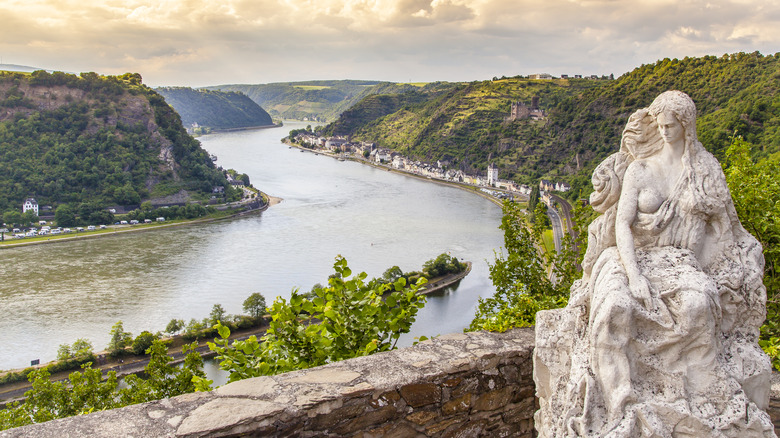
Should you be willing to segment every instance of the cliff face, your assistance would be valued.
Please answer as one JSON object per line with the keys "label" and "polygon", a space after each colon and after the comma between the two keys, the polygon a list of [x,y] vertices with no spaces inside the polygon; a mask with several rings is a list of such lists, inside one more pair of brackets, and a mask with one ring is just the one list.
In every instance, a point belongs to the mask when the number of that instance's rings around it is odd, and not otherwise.
{"label": "cliff face", "polygon": [[34,195],[40,204],[89,203],[103,206],[132,204],[181,192],[186,198],[207,196],[214,186],[228,184],[197,141],[188,136],[177,114],[160,95],[142,84],[140,75],[128,74],[117,77],[102,77],[90,72],[78,76],[57,72],[51,74],[38,70],[30,75],[17,73],[0,73],[0,211],[17,210],[24,198]]}

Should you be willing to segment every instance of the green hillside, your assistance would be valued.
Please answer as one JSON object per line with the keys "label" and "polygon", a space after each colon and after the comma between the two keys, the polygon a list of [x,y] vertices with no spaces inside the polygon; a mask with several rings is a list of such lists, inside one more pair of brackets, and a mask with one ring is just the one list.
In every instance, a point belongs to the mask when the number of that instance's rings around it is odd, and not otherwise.
{"label": "green hillside", "polygon": [[[537,153],[538,147],[544,143],[542,139],[546,124],[546,120],[530,120],[506,121],[513,102],[519,101],[530,105],[534,97],[539,97],[539,107],[546,112],[568,97],[603,85],[603,80],[531,80],[520,78],[505,78],[492,81],[442,85],[421,90],[408,102],[398,102],[402,97],[378,96],[364,99],[341,116],[349,117],[351,113],[380,114],[384,112],[373,108],[379,103],[386,102],[384,116],[349,124],[353,129],[349,133],[357,140],[372,141],[380,145],[426,161],[448,159],[456,166],[470,173],[484,172],[490,161],[502,162],[503,177],[518,177],[526,173],[525,162]],[[334,131],[344,124],[341,119],[326,127],[324,132]]]}
{"label": "green hillside", "polygon": [[374,94],[399,94],[417,89],[416,85],[373,81],[341,80],[321,80],[314,81],[262,84],[253,85],[247,84],[223,85],[206,88],[227,91],[235,91],[245,94],[258,104],[268,111],[271,116],[275,118],[305,120],[330,121],[336,120],[340,114],[365,97]]}
{"label": "green hillside", "polygon": [[272,119],[268,113],[243,93],[237,92],[226,92],[214,90],[198,90],[186,87],[166,87],[155,89],[179,114],[185,127],[190,127],[194,124],[215,129],[229,129],[273,125]]}
{"label": "green hillside", "polygon": [[36,71],[31,74],[15,73],[0,73],[0,211],[19,210],[24,199],[33,195],[41,205],[57,205],[67,203],[87,203],[100,206],[136,204],[140,201],[175,194],[181,199],[206,198],[216,185],[227,185],[224,175],[215,166],[200,144],[185,132],[179,116],[159,94],[142,84],[140,75],[100,76],[94,73],[83,73],[79,76],[57,72]]}
{"label": "green hillside", "polygon": [[[364,99],[344,114],[350,117],[350,123],[337,122],[326,128],[324,132],[333,132],[338,126],[348,126],[353,139],[374,142],[416,158],[431,161],[447,157],[458,168],[472,173],[484,171],[491,161],[500,167],[500,177],[535,183],[539,178],[548,177],[569,181],[574,186],[573,197],[590,190],[590,174],[597,163],[618,148],[620,135],[628,117],[634,110],[649,105],[654,97],[667,89],[678,89],[689,94],[697,104],[699,136],[705,147],[720,157],[735,131],[759,147],[754,153],[759,159],[780,151],[780,97],[777,92],[780,75],[780,55],[763,56],[759,53],[730,55],[666,60],[643,66],[614,80],[559,79],[549,80],[532,80],[521,78],[506,78],[457,85],[444,92],[427,93],[421,101],[418,95],[414,101],[404,102],[401,96]],[[544,119],[505,121],[514,100],[529,103],[534,96],[539,97],[539,106],[548,114]],[[349,115],[361,112],[365,106],[365,113],[379,116],[359,119]],[[378,101],[387,101],[384,112],[376,108]]]}

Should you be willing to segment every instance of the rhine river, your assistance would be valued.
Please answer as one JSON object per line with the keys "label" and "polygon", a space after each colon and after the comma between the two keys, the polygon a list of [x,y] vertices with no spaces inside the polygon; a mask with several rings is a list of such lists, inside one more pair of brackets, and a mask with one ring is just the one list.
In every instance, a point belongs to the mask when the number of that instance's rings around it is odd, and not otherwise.
{"label": "rhine river", "polygon": [[0,316],[0,370],[28,366],[33,359],[54,360],[58,345],[86,337],[98,351],[107,347],[111,326],[120,319],[134,336],[144,330],[163,331],[170,319],[204,319],[217,302],[230,314],[242,313],[242,301],[253,292],[263,293],[269,305],[275,296],[289,297],[291,289],[309,290],[316,283],[326,284],[335,256],[343,254],[354,272],[366,271],[370,277],[379,276],[394,264],[406,271],[419,270],[424,262],[444,252],[474,263],[472,272],[457,287],[431,296],[403,344],[408,346],[415,336],[460,332],[472,319],[479,296],[490,296],[494,291],[489,279],[487,262],[502,245],[501,208],[484,198],[462,190],[362,165],[288,148],[280,139],[303,123],[291,123],[279,128],[212,134],[199,138],[206,150],[218,156],[218,165],[248,174],[254,187],[284,200],[264,212],[218,222],[84,240],[1,250]]}

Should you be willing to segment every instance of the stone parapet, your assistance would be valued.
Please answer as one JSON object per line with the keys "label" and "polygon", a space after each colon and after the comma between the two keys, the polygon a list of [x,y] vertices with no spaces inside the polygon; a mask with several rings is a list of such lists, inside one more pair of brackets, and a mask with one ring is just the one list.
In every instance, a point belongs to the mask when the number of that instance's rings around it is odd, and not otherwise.
{"label": "stone parapet", "polygon": [[86,437],[95,438],[125,436],[162,437],[234,437],[238,436],[363,437],[453,437],[500,436],[533,437],[533,415],[536,408],[532,375],[533,327],[501,333],[482,332],[444,335],[411,347],[270,377],[260,377],[232,383],[207,393],[197,393],[0,432],[0,437]]}

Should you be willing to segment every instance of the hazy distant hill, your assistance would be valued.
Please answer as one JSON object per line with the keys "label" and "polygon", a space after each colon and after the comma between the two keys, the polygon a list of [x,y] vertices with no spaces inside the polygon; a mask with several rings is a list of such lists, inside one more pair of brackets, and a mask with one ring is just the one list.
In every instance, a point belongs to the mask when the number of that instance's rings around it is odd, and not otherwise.
{"label": "hazy distant hill", "polygon": [[367,95],[392,92],[398,93],[417,88],[412,85],[375,81],[341,80],[321,80],[317,81],[279,83],[251,85],[247,84],[223,85],[206,88],[227,91],[237,91],[245,94],[269,112],[271,116],[276,118],[306,120],[333,121],[344,111]]}
{"label": "hazy distant hill", "polygon": [[[344,114],[352,123],[338,121],[325,130],[332,130],[337,126],[350,126],[346,133],[355,139],[371,141],[421,159],[430,160],[449,158],[455,168],[482,173],[491,161],[499,165],[500,177],[533,183],[543,176],[567,180],[577,189],[590,190],[590,174],[597,163],[618,149],[620,136],[628,117],[636,109],[649,105],[656,96],[665,90],[678,89],[689,94],[697,104],[699,137],[705,147],[721,158],[735,131],[756,145],[755,156],[759,158],[780,152],[780,54],[764,56],[758,53],[666,60],[644,65],[614,80],[561,79],[551,80],[512,78],[461,84],[444,93],[429,93],[424,101],[403,103],[397,110],[394,106],[400,97],[387,99],[386,114],[374,107],[383,99],[375,97],[361,101]],[[513,100],[529,104],[533,96],[539,96],[539,105],[548,115],[542,120],[524,119],[506,122]],[[375,114],[379,117],[353,118],[352,113]]]}
{"label": "hazy distant hill", "polygon": [[271,117],[267,112],[243,93],[230,91],[200,90],[184,87],[165,87],[155,89],[179,113],[186,128],[195,124],[216,129],[227,129],[273,125]]}
{"label": "hazy distant hill", "polygon": [[100,206],[136,204],[142,200],[176,194],[181,198],[208,198],[214,186],[227,185],[225,178],[199,143],[185,132],[178,115],[159,94],[142,84],[140,74],[102,77],[94,73],[83,73],[79,76],[56,72],[37,71],[32,73],[0,73],[0,211],[19,210],[24,199],[33,195],[42,206],[86,202]]}
{"label": "hazy distant hill", "polygon": [[43,70],[43,69],[35,67],[26,66],[13,64],[0,64],[0,71],[19,72],[23,72],[30,73],[39,70]]}

